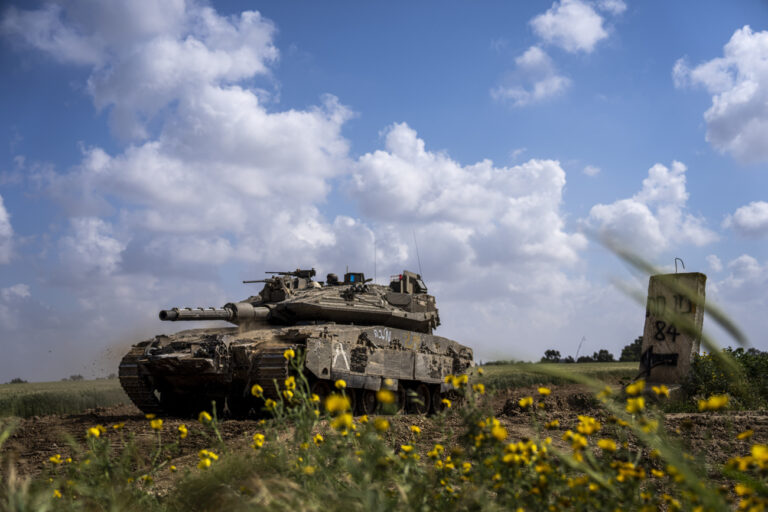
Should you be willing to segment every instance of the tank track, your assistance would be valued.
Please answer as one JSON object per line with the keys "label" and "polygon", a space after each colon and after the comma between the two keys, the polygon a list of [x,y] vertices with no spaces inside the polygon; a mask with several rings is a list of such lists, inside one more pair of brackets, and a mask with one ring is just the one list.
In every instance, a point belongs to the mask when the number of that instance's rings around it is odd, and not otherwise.
{"label": "tank track", "polygon": [[263,349],[256,357],[254,362],[255,372],[254,378],[251,379],[251,385],[256,384],[260,385],[263,390],[263,394],[264,398],[278,399],[279,393],[275,386],[274,380],[281,386],[289,374],[289,362],[283,355],[285,350],[295,347],[287,346],[280,346],[278,347],[268,347]]}
{"label": "tank track", "polygon": [[121,385],[125,392],[131,400],[142,412],[147,413],[159,414],[164,412],[162,407],[152,388],[148,384],[146,377],[142,376],[139,371],[138,361],[145,353],[145,346],[135,346],[121,360],[118,374]]}

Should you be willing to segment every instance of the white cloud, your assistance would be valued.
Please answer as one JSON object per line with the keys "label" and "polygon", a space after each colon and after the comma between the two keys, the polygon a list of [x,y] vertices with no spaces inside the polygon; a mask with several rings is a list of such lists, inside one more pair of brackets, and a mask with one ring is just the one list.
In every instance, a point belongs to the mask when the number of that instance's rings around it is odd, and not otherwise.
{"label": "white cloud", "polygon": [[599,0],[596,5],[599,9],[607,12],[613,15],[619,15],[626,11],[627,7],[626,3],[622,0]]}
{"label": "white cloud", "polygon": [[711,271],[715,273],[722,271],[723,267],[722,263],[719,257],[713,254],[706,256],[706,260],[708,264]]}
{"label": "white cloud", "polygon": [[[591,53],[598,42],[608,37],[608,32],[603,25],[604,20],[589,3],[578,0],[563,0],[559,2],[554,2],[551,8],[544,13],[533,18],[530,23],[535,33],[547,43],[558,46],[569,52],[574,53],[580,51]],[[613,11],[620,10],[619,2],[606,2],[606,10]]]}
{"label": "white cloud", "polygon": [[676,86],[701,85],[712,95],[712,106],[703,114],[707,124],[707,140],[719,151],[729,153],[738,160],[746,162],[768,161],[768,31],[753,32],[749,25],[735,31],[723,50],[723,56],[703,63],[691,69],[682,58],[677,61],[673,69],[673,78]]}
{"label": "white cloud", "polygon": [[2,196],[0,196],[0,264],[9,263],[13,252],[13,230],[10,220],[10,216],[5,208]]}
{"label": "white cloud", "polygon": [[566,175],[557,161],[533,159],[513,167],[495,167],[489,159],[464,167],[445,154],[428,151],[414,130],[403,123],[394,125],[385,133],[385,149],[362,155],[358,161],[352,185],[362,213],[378,222],[386,222],[402,226],[419,225],[435,258],[447,259],[446,265],[468,265],[483,274],[477,266],[510,265],[514,262],[548,262],[558,265],[570,265],[578,262],[578,252],[586,245],[582,235],[566,233],[560,208]]}
{"label": "white cloud", "polygon": [[65,6],[49,5],[35,11],[9,10],[2,22],[3,31],[62,61],[91,66],[92,73],[88,81],[88,88],[98,109],[111,107],[110,117],[113,129],[120,137],[139,140],[147,137],[146,124],[157,112],[182,96],[185,91],[189,97],[205,85],[231,83],[269,72],[267,66],[279,56],[272,42],[275,27],[257,12],[245,11],[239,16],[221,17],[211,8],[178,0],[160,3],[142,0],[120,4],[107,3],[71,2]]}
{"label": "white cloud", "polygon": [[559,74],[551,58],[539,46],[532,46],[515,60],[516,68],[510,77],[508,84],[498,86],[491,90],[491,95],[495,100],[509,103],[516,107],[524,106],[539,102],[561,94],[571,85],[571,80]]}
{"label": "white cloud", "polygon": [[723,223],[723,227],[732,228],[738,233],[744,236],[753,237],[762,237],[768,235],[768,202],[760,201],[755,201],[748,204],[737,209],[733,214],[726,217]]}
{"label": "white cloud", "polygon": [[631,249],[641,255],[649,254],[655,255],[671,247],[686,244],[702,246],[717,240],[717,235],[706,227],[704,219],[693,215],[686,211],[688,196],[686,189],[685,166],[679,162],[673,162],[670,168],[658,163],[650,168],[641,190],[631,198],[618,200],[610,204],[598,204],[592,207],[587,222],[587,226],[612,239],[621,246]]}
{"label": "white cloud", "polygon": [[601,168],[592,165],[588,165],[583,168],[583,173],[588,176],[593,177],[597,175],[601,172]]}
{"label": "white cloud", "polygon": [[121,254],[126,246],[112,236],[112,226],[100,219],[91,217],[84,218],[74,218],[70,220],[72,234],[60,238],[59,244],[59,255],[66,268],[73,272],[82,274],[89,279],[95,274],[108,275],[117,271],[121,261]]}

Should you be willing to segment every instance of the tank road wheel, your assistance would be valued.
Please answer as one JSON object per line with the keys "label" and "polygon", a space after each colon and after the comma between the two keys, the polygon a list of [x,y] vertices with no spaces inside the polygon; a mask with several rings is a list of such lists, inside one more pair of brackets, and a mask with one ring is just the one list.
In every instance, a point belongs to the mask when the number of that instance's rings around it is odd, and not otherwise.
{"label": "tank road wheel", "polygon": [[432,413],[437,414],[442,412],[446,408],[442,401],[444,397],[440,390],[440,385],[436,385],[432,391],[431,396]]}
{"label": "tank road wheel", "polygon": [[408,400],[407,409],[409,413],[424,415],[430,411],[431,399],[430,391],[427,385],[423,383],[419,383],[416,387],[407,391],[408,395]]}
{"label": "tank road wheel", "polygon": [[397,391],[395,392],[396,396],[396,408],[395,415],[403,412],[405,408],[407,402],[407,398],[406,389],[401,385],[399,385]]}
{"label": "tank road wheel", "polygon": [[331,391],[330,385],[327,381],[323,380],[315,380],[310,387],[310,392],[317,395],[320,399],[320,403],[324,409],[325,403],[326,398],[330,395]]}
{"label": "tank road wheel", "polygon": [[248,417],[252,409],[255,409],[255,401],[249,396],[243,396],[239,394],[230,394],[227,398],[227,407],[231,417],[241,419]]}
{"label": "tank road wheel", "polygon": [[378,409],[378,403],[377,398],[376,391],[365,389],[359,390],[360,394],[360,398],[358,401],[358,405],[359,413],[366,415],[372,415],[376,413]]}
{"label": "tank road wheel", "polygon": [[351,388],[347,388],[343,390],[343,394],[347,397],[350,403],[350,410],[353,415],[357,414],[356,413],[357,395],[358,390]]}

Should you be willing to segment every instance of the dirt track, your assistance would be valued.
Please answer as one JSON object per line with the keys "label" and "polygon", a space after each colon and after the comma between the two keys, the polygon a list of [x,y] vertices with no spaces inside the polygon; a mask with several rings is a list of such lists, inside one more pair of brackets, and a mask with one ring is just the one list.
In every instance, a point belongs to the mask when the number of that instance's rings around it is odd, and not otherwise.
{"label": "dirt track", "polygon": [[[152,445],[156,436],[139,410],[132,406],[119,406],[107,409],[99,409],[80,414],[38,417],[21,420],[3,451],[17,461],[17,468],[21,474],[35,474],[40,472],[48,458],[58,453],[64,456],[75,454],[67,439],[82,440],[88,428],[100,424],[106,427],[114,444],[120,444],[121,434],[113,431],[112,425],[123,423],[122,436],[134,435],[139,444]],[[768,443],[768,411],[745,411],[747,412],[712,414],[667,414],[666,429],[671,432],[677,431],[682,443],[695,452],[703,453],[707,464],[723,464],[729,457],[745,454],[751,442]],[[594,415],[605,421],[605,413],[594,407],[595,403],[587,392],[578,386],[555,386],[551,396],[546,399],[547,408],[538,412],[538,423],[558,419],[561,427],[549,433],[558,444],[563,431],[576,426],[578,414]],[[508,430],[512,440],[535,436],[536,432],[529,413],[521,412],[516,404],[520,397],[536,394],[534,388],[499,391],[486,399],[486,404]],[[407,438],[409,425],[418,425],[422,431],[422,441],[427,444],[434,442],[451,442],[446,432],[459,430],[460,420],[457,414],[447,416],[447,424],[439,424],[434,418],[415,416],[391,417],[393,445]],[[171,442],[177,439],[177,427],[183,423],[190,427],[190,434],[184,443],[184,448],[175,464],[183,466],[196,460],[194,456],[197,450],[208,447],[210,443],[201,433],[201,427],[193,420],[165,418],[162,433],[163,439]],[[226,443],[234,447],[246,448],[253,433],[269,428],[269,423],[261,426],[257,420],[225,420],[221,424],[221,432]],[[750,428],[756,432],[750,441],[735,441],[736,434]]]}

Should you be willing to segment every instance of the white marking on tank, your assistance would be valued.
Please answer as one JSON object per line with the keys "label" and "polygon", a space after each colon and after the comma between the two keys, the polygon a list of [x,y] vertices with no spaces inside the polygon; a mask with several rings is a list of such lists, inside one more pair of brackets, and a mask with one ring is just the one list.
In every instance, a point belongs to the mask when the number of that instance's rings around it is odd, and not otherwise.
{"label": "white marking on tank", "polygon": [[349,370],[349,363],[346,356],[345,352],[341,343],[334,343],[334,352],[333,365],[332,363],[333,368],[339,368],[337,361],[340,355],[344,363],[343,369]]}

